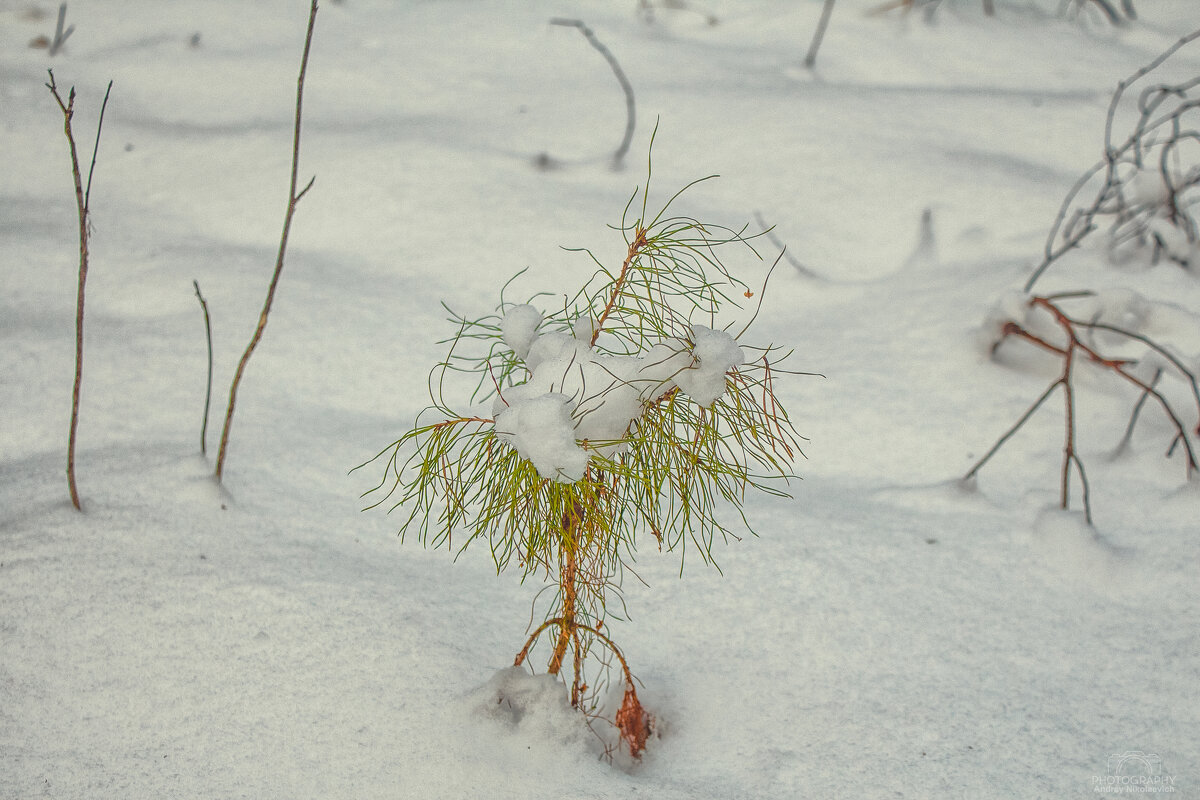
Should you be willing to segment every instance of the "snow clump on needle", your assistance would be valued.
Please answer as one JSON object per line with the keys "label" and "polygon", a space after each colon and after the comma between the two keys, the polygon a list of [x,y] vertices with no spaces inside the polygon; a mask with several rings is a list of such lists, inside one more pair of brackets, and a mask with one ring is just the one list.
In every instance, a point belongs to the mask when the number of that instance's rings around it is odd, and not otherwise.
{"label": "snow clump on needle", "polygon": [[590,450],[608,458],[624,450],[623,440],[632,425],[660,396],[679,390],[703,407],[709,407],[726,392],[726,372],[746,362],[742,349],[729,333],[699,325],[690,326],[692,345],[680,339],[665,339],[637,355],[609,355],[593,351],[590,340],[595,323],[590,318],[574,325],[573,335],[558,331],[537,334],[543,315],[529,304],[510,307],[501,323],[501,337],[530,372],[526,382],[506,389],[493,400],[492,411],[497,436],[530,461],[541,476],[560,482],[574,482],[584,478]]}

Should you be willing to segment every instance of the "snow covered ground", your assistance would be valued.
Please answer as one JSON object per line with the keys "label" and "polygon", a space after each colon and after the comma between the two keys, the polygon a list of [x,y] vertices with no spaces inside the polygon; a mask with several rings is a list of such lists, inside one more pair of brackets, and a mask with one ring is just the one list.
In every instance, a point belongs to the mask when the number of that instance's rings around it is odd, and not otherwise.
{"label": "snow covered ground", "polygon": [[[1055,377],[1057,365],[1015,345],[993,362],[976,334],[997,297],[1025,282],[1065,192],[1102,154],[1104,115],[1115,84],[1200,23],[1193,0],[1137,0],[1142,19],[1118,30],[1094,16],[1058,18],[1054,2],[998,0],[995,19],[967,0],[945,0],[931,25],[919,14],[865,15],[873,2],[839,2],[814,74],[800,66],[821,7],[817,0],[711,0],[702,14],[662,9],[647,23],[632,0],[528,3],[328,1],[319,12],[308,78],[300,174],[317,180],[300,205],[271,322],[243,380],[222,489],[198,449],[207,362],[195,278],[212,311],[216,364],[210,454],[233,369],[254,328],[274,260],[286,198],[295,81],[308,7],[303,0],[74,2],[66,20],[76,28],[58,56],[27,45],[55,28],[52,5],[0,2],[0,798],[443,798],[1086,797],[1117,787],[1116,772],[1152,769],[1174,796],[1200,797],[1200,547],[1197,484],[1188,484],[1165,419],[1147,409],[1130,452],[1111,459],[1137,393],[1093,371],[1080,377],[1080,445],[1091,479],[1096,529],[1056,510],[1063,425],[1057,397],[981,473],[976,492],[955,482]],[[796,346],[795,367],[827,376],[798,378],[781,390],[808,445],[792,501],[755,499],[747,511],[759,535],[717,549],[722,573],[644,548],[625,595],[632,620],[614,625],[661,731],[639,765],[607,764],[593,735],[543,681],[514,681],[530,698],[523,717],[500,713],[486,701],[524,639],[537,586],[495,573],[483,550],[459,558],[395,539],[395,517],[359,511],[376,473],[347,473],[405,431],[427,400],[425,377],[451,331],[438,301],[475,316],[492,311],[503,281],[524,267],[523,292],[572,293],[591,272],[576,246],[620,262],[622,239],[609,228],[638,184],[656,118],[653,188],[660,199],[710,172],[723,176],[684,196],[681,212],[736,228],[760,215],[821,280],[787,267],[771,281],[756,338]],[[47,66],[78,93],[75,129],[87,158],[106,82],[114,81],[95,170],[78,470],[83,514],[70,507],[64,473],[73,363],[77,230],[62,117],[45,87]],[[1044,290],[1126,285],[1175,304],[1163,334],[1193,360],[1200,354],[1198,277],[1175,266],[1115,268],[1092,242],[1045,278]],[[624,97],[607,66],[576,30],[547,24],[552,16],[583,19],[619,60],[637,92],[638,129],[623,171],[607,164],[624,128]],[[1200,43],[1168,64],[1164,80],[1200,75]],[[753,285],[763,263],[731,263]],[[934,237],[919,245],[926,208]]]}

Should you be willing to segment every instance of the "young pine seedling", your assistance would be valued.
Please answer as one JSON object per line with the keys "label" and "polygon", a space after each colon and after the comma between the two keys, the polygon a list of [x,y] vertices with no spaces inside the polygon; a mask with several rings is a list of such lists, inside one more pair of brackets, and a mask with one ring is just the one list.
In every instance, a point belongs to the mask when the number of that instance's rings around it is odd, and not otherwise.
{"label": "young pine seedling", "polygon": [[[400,534],[414,533],[425,546],[456,546],[461,551],[479,541],[488,545],[498,571],[511,567],[555,581],[558,588],[550,609],[519,651],[514,664],[520,666],[541,639],[550,650],[547,672],[570,677],[571,705],[595,719],[601,678],[590,687],[584,670],[590,657],[604,666],[618,662],[626,691],[614,722],[632,757],[640,757],[654,723],[639,701],[629,665],[604,624],[619,595],[624,570],[648,535],[661,550],[683,553],[691,546],[709,563],[715,538],[734,536],[729,517],[748,527],[743,511],[749,489],[781,497],[801,440],[776,393],[775,380],[790,352],[743,341],[753,317],[739,330],[720,324],[721,313],[756,294],[727,270],[721,257],[731,249],[757,255],[743,233],[668,212],[682,190],[656,213],[647,213],[648,186],[632,195],[621,220],[625,257],[612,269],[586,250],[596,270],[580,291],[548,315],[535,305],[541,295],[518,305],[502,299],[496,313],[475,320],[457,315],[448,353],[430,375],[432,402],[411,430],[375,457],[387,463],[374,508],[389,501],[406,512]],[[449,376],[466,372],[475,384],[468,411],[456,410],[442,394]]]}

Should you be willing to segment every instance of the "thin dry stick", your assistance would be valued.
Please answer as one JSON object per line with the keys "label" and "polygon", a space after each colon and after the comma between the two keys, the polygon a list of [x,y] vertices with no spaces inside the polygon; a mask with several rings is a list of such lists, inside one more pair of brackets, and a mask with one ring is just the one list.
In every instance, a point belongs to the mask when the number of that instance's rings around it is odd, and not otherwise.
{"label": "thin dry stick", "polygon": [[962,480],[967,483],[972,480],[982,468],[1017,432],[1060,385],[1060,380],[1055,380],[1043,393],[993,445],[974,465],[964,476]]}
{"label": "thin dry stick", "polygon": [[318,7],[318,0],[312,0],[303,52],[297,84],[289,197],[274,271],[255,332],[237,367],[232,384],[220,442],[215,473],[216,481],[221,482],[238,388],[248,361],[263,335],[281,272],[284,264],[287,242],[293,216],[299,202],[312,186],[315,178],[311,179],[303,189],[297,193],[297,181],[304,81]]}
{"label": "thin dry stick", "polygon": [[[1125,432],[1120,441],[1114,450],[1114,456],[1123,453],[1131,444],[1133,435],[1141,410],[1151,395],[1150,391],[1143,391],[1138,400],[1133,407]],[[1162,368],[1157,368],[1148,384],[1151,390],[1156,387],[1163,373]]]}
{"label": "thin dry stick", "polygon": [[79,224],[80,262],[77,292],[76,323],[76,357],[68,447],[67,477],[72,504],[78,510],[82,510],[75,477],[75,449],[77,437],[78,417],[81,389],[83,350],[83,327],[85,303],[85,288],[88,270],[89,206],[90,192],[104,115],[112,86],[109,82],[99,116],[96,138],[85,191],[83,184],[72,126],[75,96],[74,86],[70,89],[66,104],[59,95],[52,70],[48,72],[51,80],[46,84],[64,116],[64,129],[69,145]]}
{"label": "thin dry stick", "polygon": [[206,455],[207,426],[211,400],[212,387],[213,357],[210,316],[206,301],[201,292],[198,281],[193,280],[195,292],[202,309],[205,327],[208,360],[207,365],[207,376],[206,393],[201,434],[201,455]]}
{"label": "thin dry stick", "polygon": [[[1089,487],[1084,466],[1078,455],[1075,444],[1076,436],[1074,387],[1071,381],[1076,347],[1072,346],[1067,348],[1064,358],[1063,374],[1060,380],[1063,387],[1065,407],[1065,436],[1060,484],[1060,509],[1068,510],[1070,497],[1070,468],[1073,463],[1080,478],[1086,523],[1092,525]],[[1072,331],[1072,344],[1074,344],[1074,335]]]}

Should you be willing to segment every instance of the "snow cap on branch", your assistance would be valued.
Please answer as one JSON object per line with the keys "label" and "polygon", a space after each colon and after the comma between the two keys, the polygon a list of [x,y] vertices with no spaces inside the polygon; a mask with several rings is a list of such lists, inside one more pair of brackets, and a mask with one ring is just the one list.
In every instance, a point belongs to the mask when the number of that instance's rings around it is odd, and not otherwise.
{"label": "snow cap on branch", "polygon": [[511,445],[525,458],[531,461],[540,475],[562,482],[574,482],[584,478],[589,455],[576,443],[574,422],[571,417],[571,399],[558,393],[545,393],[518,401],[495,418],[496,435]]}
{"label": "snow cap on branch", "polygon": [[701,407],[709,407],[725,393],[725,376],[728,371],[746,362],[744,354],[734,338],[724,331],[716,330],[700,325],[692,325],[691,329],[694,343],[692,352],[696,362],[692,368],[676,375],[676,384]]}
{"label": "snow cap on branch", "polygon": [[498,436],[532,462],[541,476],[566,483],[582,479],[586,470],[589,450],[607,457],[622,451],[630,429],[655,400],[677,388],[701,406],[709,407],[726,392],[726,372],[746,362],[744,353],[730,334],[700,325],[691,325],[692,347],[677,339],[666,339],[635,355],[608,355],[595,352],[589,344],[594,323],[589,317],[575,323],[572,335],[559,331],[536,334],[542,316],[533,306],[519,305],[508,310],[500,326],[504,340],[523,361],[530,374],[526,382],[503,390],[491,407]]}
{"label": "snow cap on branch", "polygon": [[519,358],[523,359],[527,357],[531,345],[537,335],[536,330],[542,320],[542,315],[533,305],[523,304],[512,307],[506,314],[501,325],[502,338],[504,342]]}

